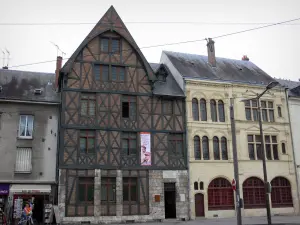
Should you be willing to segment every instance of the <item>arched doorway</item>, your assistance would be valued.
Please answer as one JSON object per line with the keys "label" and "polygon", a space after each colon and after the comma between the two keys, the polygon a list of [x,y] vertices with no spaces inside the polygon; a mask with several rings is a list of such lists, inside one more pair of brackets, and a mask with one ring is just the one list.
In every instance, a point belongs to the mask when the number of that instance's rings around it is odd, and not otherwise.
{"label": "arched doorway", "polygon": [[204,201],[204,195],[200,193],[196,193],[198,194],[195,194],[195,209],[196,217],[203,217],[205,216]]}
{"label": "arched doorway", "polygon": [[286,178],[282,177],[276,177],[271,181],[272,189],[271,195],[272,207],[275,208],[280,208],[289,207],[293,207],[293,200],[291,191],[291,187],[290,183]]}

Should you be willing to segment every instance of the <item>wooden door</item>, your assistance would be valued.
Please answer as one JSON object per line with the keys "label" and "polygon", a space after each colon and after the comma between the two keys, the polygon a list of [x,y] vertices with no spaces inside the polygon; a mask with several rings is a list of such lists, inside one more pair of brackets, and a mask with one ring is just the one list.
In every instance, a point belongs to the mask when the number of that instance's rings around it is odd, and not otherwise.
{"label": "wooden door", "polygon": [[195,207],[196,217],[203,217],[205,216],[204,207],[204,195],[200,193],[199,193],[195,195]]}

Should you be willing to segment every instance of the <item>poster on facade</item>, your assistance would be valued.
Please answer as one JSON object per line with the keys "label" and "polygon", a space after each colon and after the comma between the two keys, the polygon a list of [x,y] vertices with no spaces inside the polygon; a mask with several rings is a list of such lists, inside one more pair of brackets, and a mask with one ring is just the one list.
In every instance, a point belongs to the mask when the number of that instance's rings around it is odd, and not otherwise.
{"label": "poster on facade", "polygon": [[141,165],[144,166],[151,166],[151,136],[150,132],[141,132],[140,134],[141,152]]}

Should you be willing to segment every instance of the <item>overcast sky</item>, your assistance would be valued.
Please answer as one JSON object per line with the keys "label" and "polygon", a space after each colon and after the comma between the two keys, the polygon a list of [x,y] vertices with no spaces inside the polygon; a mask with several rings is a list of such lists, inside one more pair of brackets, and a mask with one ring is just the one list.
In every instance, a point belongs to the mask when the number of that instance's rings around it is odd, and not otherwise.
{"label": "overcast sky", "polygon": [[[0,0],[0,49],[6,49],[11,52],[9,64],[13,69],[30,71],[49,72],[55,72],[55,62],[36,64],[30,66],[14,67],[21,65],[42,62],[56,59],[57,53],[56,49],[50,42],[57,44],[66,53],[65,58],[70,57],[89,32],[112,4],[129,30],[136,42],[141,47],[207,38],[266,25],[267,24],[242,24],[246,23],[273,23],[300,18],[300,0],[226,0],[186,0],[180,1],[172,0],[154,0],[148,1],[126,0],[51,0],[47,1],[35,0]],[[280,25],[221,38],[215,39],[216,56],[228,58],[238,59],[247,54],[251,61],[273,77],[295,80],[300,79],[300,73],[298,67],[300,60],[297,56],[300,51],[300,19],[292,25]],[[159,62],[162,50],[176,51],[203,55],[207,55],[206,41],[141,49],[149,62]],[[3,25],[3,23],[15,24],[24,23],[91,23],[93,24],[60,25]],[[155,23],[133,23],[135,22],[157,22]],[[182,22],[180,23],[164,23],[162,22]],[[184,22],[198,22],[193,24]],[[0,52],[2,66],[2,52]]]}

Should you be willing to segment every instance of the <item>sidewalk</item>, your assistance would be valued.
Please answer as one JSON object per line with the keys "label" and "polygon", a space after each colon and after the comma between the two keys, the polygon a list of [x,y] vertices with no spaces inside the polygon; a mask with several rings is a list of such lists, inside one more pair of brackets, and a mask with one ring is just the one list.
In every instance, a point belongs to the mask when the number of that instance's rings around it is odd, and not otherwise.
{"label": "sidewalk", "polygon": [[[194,221],[188,221],[189,224],[194,225],[236,225],[237,223],[236,217],[232,218],[208,219],[197,219]],[[272,216],[272,224],[277,225],[275,224],[279,224],[284,225],[282,224],[290,225],[288,224],[300,225],[300,216]],[[267,217],[243,217],[242,220],[242,224],[245,225],[260,225],[267,224]]]}

